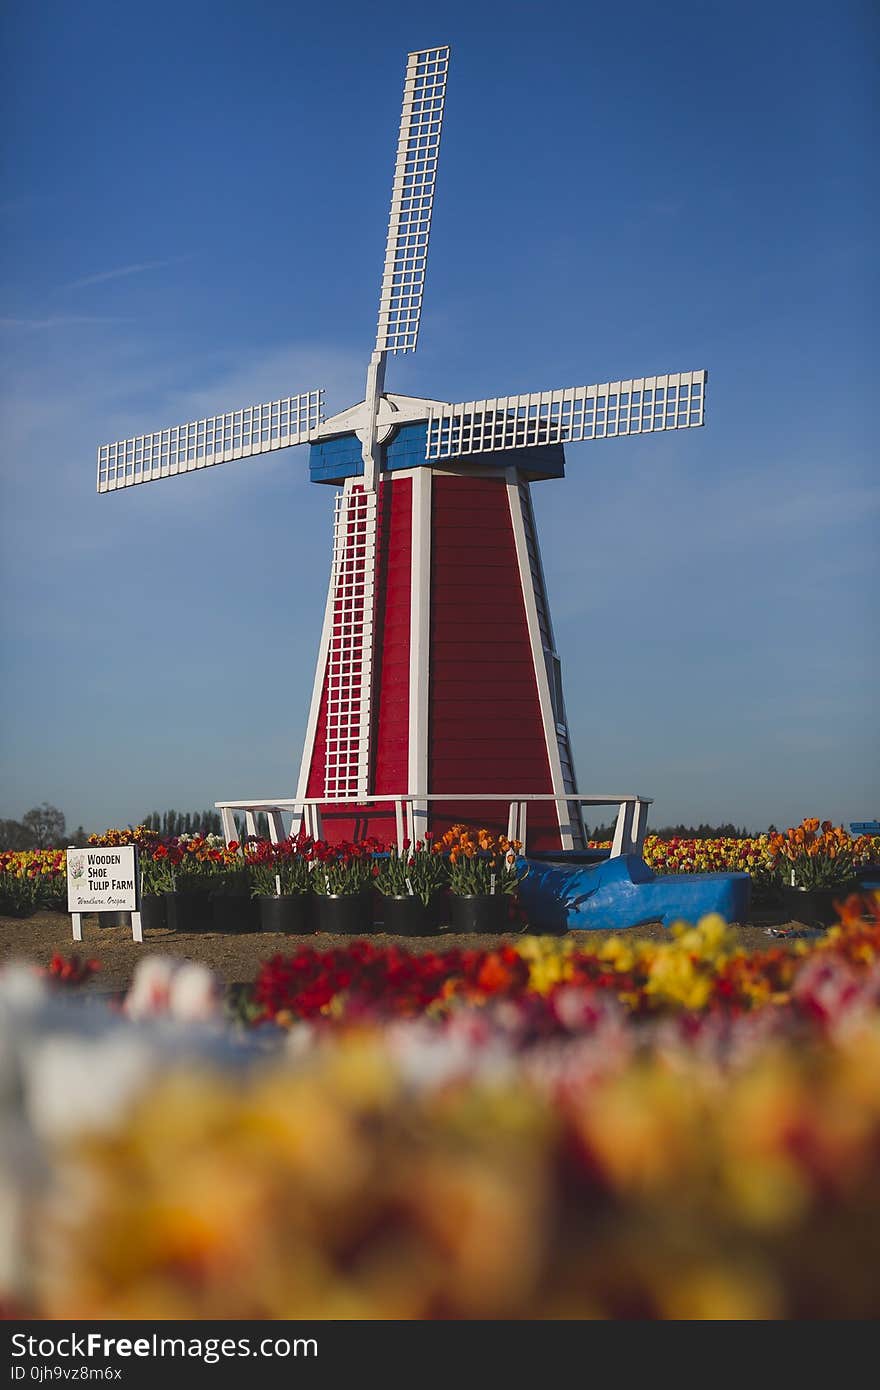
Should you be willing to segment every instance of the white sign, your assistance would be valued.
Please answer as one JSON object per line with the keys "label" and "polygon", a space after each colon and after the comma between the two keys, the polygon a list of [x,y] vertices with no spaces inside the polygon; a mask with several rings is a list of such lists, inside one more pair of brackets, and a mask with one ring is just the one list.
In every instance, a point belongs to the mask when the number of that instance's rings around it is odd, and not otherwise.
{"label": "white sign", "polygon": [[137,911],[139,906],[137,850],[135,846],[125,846],[88,848],[84,849],[67,848],[68,913],[112,911]]}

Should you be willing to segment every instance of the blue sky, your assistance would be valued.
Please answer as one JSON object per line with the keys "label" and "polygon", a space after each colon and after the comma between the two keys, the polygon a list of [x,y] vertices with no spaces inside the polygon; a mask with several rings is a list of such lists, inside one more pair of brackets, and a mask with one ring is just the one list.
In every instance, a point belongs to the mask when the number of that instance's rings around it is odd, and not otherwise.
{"label": "blue sky", "polygon": [[330,414],[359,399],[373,337],[405,55],[410,49],[449,41],[453,52],[419,352],[389,364],[388,389],[453,400],[708,366],[707,428],[660,437],[568,446],[568,477],[533,490],[582,790],[635,789],[655,797],[653,820],[788,824],[809,813],[844,820],[880,814],[878,477],[871,406],[877,366],[869,325],[876,306],[868,151],[872,138],[869,6],[852,3],[581,3],[297,6],[275,0],[136,5],[11,0],[4,17],[6,66],[0,97],[5,165],[0,212],[0,366],[2,373],[0,816],[16,816],[45,798],[91,828],[133,820],[154,808],[195,809],[222,797],[293,795],[328,575],[332,491],[308,484],[305,448],[99,498],[93,488],[96,443],[323,384]]}

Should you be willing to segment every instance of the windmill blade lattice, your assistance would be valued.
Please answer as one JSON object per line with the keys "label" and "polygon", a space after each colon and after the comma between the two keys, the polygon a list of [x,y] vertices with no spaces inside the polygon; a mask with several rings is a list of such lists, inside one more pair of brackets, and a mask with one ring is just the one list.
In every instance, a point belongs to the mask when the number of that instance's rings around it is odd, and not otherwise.
{"label": "windmill blade lattice", "polygon": [[379,310],[376,351],[408,352],[416,349],[423,293],[450,51],[448,45],[409,53],[407,65]]}
{"label": "windmill blade lattice", "polygon": [[707,371],[698,370],[454,404],[429,414],[426,459],[437,460],[482,453],[701,426],[704,422]]}
{"label": "windmill blade lattice", "polygon": [[323,388],[183,424],[99,446],[98,455],[97,489],[99,493],[160,479],[310,441],[315,438],[323,418]]}

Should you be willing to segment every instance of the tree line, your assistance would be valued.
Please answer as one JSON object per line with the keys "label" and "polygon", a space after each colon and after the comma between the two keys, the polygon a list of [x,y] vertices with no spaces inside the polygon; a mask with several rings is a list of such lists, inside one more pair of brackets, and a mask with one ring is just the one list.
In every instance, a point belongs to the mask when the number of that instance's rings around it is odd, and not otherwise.
{"label": "tree line", "polygon": [[160,813],[154,810],[141,821],[147,828],[156,831],[164,837],[174,837],[186,834],[193,835],[222,834],[221,814],[215,810],[207,810],[183,813],[172,809]]}
{"label": "tree line", "polygon": [[[0,850],[56,849],[87,844],[90,832],[81,824],[68,832],[65,814],[56,807],[45,802],[32,808],[18,819],[0,819]],[[215,809],[183,813],[172,809],[161,813],[153,811],[140,822],[163,836],[171,837],[186,834],[222,834],[221,816]]]}
{"label": "tree line", "polygon": [[[761,832],[755,832],[745,827],[737,827],[731,823],[716,825],[702,823],[697,827],[681,824],[662,827],[658,829],[649,826],[649,833],[665,840],[676,838],[685,839],[711,839],[726,838],[740,840],[753,838]],[[612,839],[615,827],[613,823],[609,825],[598,826],[588,833],[588,838],[596,840]],[[768,833],[775,832],[776,827],[772,825],[768,828]]]}

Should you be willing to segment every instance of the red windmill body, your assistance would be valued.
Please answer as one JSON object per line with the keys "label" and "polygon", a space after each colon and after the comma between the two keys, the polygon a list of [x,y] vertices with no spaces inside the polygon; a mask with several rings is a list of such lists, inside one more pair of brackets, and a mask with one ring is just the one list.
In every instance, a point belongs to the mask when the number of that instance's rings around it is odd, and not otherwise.
{"label": "red windmill body", "polygon": [[[365,491],[358,439],[350,435],[312,446],[312,477],[344,485],[337,503],[333,566],[297,797],[323,799],[322,828],[328,838],[354,838],[365,832],[386,840],[394,829],[394,802],[363,802],[365,795],[432,797],[417,804],[418,823],[439,831],[458,820],[507,829],[507,805],[499,801],[460,801],[455,794],[546,794],[559,796],[577,791],[530,493],[531,480],[563,476],[562,445],[488,456],[482,464],[451,462],[435,467],[425,461],[425,425],[402,424],[386,448],[375,494]],[[577,847],[582,841],[577,808],[538,801],[529,810],[530,842],[536,847]],[[393,398],[410,413],[431,403]]]}

